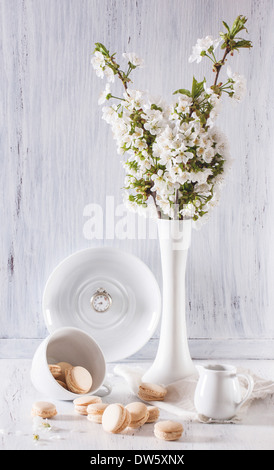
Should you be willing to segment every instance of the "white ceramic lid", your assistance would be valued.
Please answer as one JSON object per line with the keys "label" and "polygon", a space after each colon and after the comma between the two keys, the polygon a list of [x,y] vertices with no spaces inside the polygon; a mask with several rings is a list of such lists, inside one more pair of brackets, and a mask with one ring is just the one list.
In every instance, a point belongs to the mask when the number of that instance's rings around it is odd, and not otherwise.
{"label": "white ceramic lid", "polygon": [[[159,321],[161,310],[161,297],[158,283],[148,266],[137,257],[133,255],[117,249],[108,247],[100,247],[82,250],[73,254],[61,262],[55,269],[47,281],[43,296],[43,314],[47,328],[50,333],[61,327],[70,326],[82,329],[92,336],[103,351],[106,362],[114,362],[125,358],[135,353],[147,343],[154,333]],[[98,288],[104,289],[111,296],[111,304],[107,311],[101,312],[96,311],[92,305],[91,300]]]}

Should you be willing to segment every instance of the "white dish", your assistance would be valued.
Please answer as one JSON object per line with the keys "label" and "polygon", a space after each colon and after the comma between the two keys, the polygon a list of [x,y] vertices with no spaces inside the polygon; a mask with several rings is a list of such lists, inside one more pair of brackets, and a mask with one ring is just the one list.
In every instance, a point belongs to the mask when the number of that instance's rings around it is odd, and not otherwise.
{"label": "white dish", "polygon": [[[161,297],[158,283],[147,265],[135,256],[114,248],[100,247],[80,251],[73,254],[61,262],[55,269],[46,283],[43,296],[43,313],[47,329],[51,333],[60,328],[68,326],[74,327],[84,330],[94,338],[103,352],[106,362],[113,362],[121,360],[135,353],[144,346],[154,333],[158,324],[161,312]],[[111,306],[106,312],[96,312],[91,304],[92,297],[98,288],[103,288],[110,294],[112,301]]]}

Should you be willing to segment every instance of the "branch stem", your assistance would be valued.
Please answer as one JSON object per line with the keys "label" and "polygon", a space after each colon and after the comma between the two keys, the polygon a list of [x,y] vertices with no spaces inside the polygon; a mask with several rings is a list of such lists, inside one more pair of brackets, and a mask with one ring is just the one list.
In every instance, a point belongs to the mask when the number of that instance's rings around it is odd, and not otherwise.
{"label": "branch stem", "polygon": [[158,218],[161,219],[161,211],[158,206],[156,200],[156,196],[155,192],[154,192],[150,190],[148,194],[152,197],[154,202],[157,213]]}
{"label": "branch stem", "polygon": [[221,68],[224,65],[226,57],[230,51],[230,47],[228,45],[225,50],[224,55],[222,59],[218,64],[217,67],[215,64],[216,74],[215,80],[214,82],[214,86],[218,85],[217,84],[218,79]]}

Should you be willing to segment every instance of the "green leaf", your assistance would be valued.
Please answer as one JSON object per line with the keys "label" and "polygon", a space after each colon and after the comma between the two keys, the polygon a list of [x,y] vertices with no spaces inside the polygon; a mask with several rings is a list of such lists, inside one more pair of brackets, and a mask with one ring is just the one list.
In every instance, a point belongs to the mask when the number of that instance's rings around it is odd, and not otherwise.
{"label": "green leaf", "polygon": [[133,71],[136,67],[137,69],[137,66],[132,63],[133,62],[128,61],[128,64]]}
{"label": "green leaf", "polygon": [[206,80],[205,79],[201,82],[198,82],[193,76],[192,88],[191,95],[193,99],[197,99],[201,94],[204,90],[204,84]]}
{"label": "green leaf", "polygon": [[104,55],[105,55],[109,56],[109,52],[106,48],[102,43],[95,43],[95,51],[99,51],[100,52]]}
{"label": "green leaf", "polygon": [[183,94],[189,97],[193,96],[192,95],[190,91],[186,89],[180,89],[176,90],[173,94],[173,95],[175,94],[179,94],[177,93]]}
{"label": "green leaf", "polygon": [[235,42],[233,49],[234,47],[234,49],[245,48],[251,48],[252,46],[252,45],[251,41],[249,41],[241,39],[241,40]]}
{"label": "green leaf", "polygon": [[196,92],[198,82],[197,81],[193,75],[192,87],[191,94],[193,98]]}
{"label": "green leaf", "polygon": [[162,112],[162,108],[158,106],[155,104],[151,104],[151,110],[158,110]]}
{"label": "green leaf", "polygon": [[230,33],[230,37],[233,38],[235,37],[237,33],[244,29],[247,31],[246,27],[244,26],[247,21],[247,18],[242,15],[239,15],[235,20],[232,26]]}
{"label": "green leaf", "polygon": [[230,34],[230,29],[225,21],[222,21],[223,24]]}

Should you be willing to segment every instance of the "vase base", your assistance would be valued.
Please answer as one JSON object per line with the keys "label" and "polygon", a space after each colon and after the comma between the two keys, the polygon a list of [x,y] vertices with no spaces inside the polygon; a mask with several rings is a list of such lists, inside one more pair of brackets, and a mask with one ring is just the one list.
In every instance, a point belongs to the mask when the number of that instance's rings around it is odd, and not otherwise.
{"label": "vase base", "polygon": [[185,365],[181,368],[174,369],[174,367],[168,367],[158,366],[156,362],[152,364],[152,365],[145,373],[142,378],[143,382],[153,383],[165,386],[167,386],[172,383],[186,378],[192,376],[198,376],[198,372],[193,362],[191,361]]}

